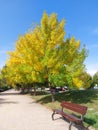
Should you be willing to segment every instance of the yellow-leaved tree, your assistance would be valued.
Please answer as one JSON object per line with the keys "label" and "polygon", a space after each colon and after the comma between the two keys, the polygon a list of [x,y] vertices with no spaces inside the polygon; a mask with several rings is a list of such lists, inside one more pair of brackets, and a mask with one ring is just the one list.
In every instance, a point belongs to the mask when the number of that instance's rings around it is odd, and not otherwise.
{"label": "yellow-leaved tree", "polygon": [[[40,25],[37,25],[32,31],[28,32],[23,36],[20,36],[16,43],[16,46],[14,51],[13,52],[9,52],[10,57],[6,64],[7,68],[7,77],[9,81],[15,84],[26,84],[31,83],[29,84],[40,83],[47,83],[47,84],[50,88],[53,86],[58,86],[66,85],[70,88],[74,87],[77,88],[81,87],[82,83],[82,81],[79,82],[78,77],[80,75],[84,68],[84,64],[83,63],[85,59],[86,55],[86,51],[85,48],[84,48],[80,50],[80,41],[76,41],[74,37],[66,39],[64,38],[66,33],[65,32],[64,26],[65,24],[65,20],[58,21],[57,16],[55,13],[51,14],[50,16],[45,12],[42,17]],[[53,99],[53,95],[52,94],[52,100],[55,100]]]}

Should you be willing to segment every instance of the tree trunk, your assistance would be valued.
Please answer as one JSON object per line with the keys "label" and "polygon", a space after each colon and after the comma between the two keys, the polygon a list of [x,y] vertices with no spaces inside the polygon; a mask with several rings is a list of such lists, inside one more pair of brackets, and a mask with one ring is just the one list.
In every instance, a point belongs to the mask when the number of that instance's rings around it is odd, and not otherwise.
{"label": "tree trunk", "polygon": [[48,66],[45,66],[46,74],[47,74],[46,81],[48,85],[48,87],[50,88],[51,98],[53,103],[55,101],[54,97],[54,93],[55,92],[51,91],[52,90],[51,85],[48,79],[48,77],[49,73],[48,75],[49,69],[46,67]]}
{"label": "tree trunk", "polygon": [[34,96],[36,96],[36,87],[34,82],[33,84],[34,92]]}
{"label": "tree trunk", "polygon": [[52,102],[56,101],[55,100],[54,95],[51,91],[51,94]]}
{"label": "tree trunk", "polygon": [[25,92],[25,88],[23,86],[21,89],[21,94],[24,94]]}
{"label": "tree trunk", "polygon": [[36,96],[36,89],[34,85],[34,96]]}
{"label": "tree trunk", "polygon": [[54,91],[51,87],[50,82],[48,82],[48,85],[50,89],[51,97],[53,103],[55,100],[54,95]]}

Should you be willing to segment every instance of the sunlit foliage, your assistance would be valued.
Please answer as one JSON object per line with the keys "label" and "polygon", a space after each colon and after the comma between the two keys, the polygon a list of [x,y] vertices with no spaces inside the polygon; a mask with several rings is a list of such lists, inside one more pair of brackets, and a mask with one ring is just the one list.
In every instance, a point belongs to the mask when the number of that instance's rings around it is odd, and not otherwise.
{"label": "sunlit foliage", "polygon": [[85,67],[83,63],[87,55],[86,52],[85,48],[80,49],[80,41],[76,41],[75,37],[67,38],[65,41],[65,34],[66,34],[64,26],[65,24],[65,20],[58,21],[57,16],[56,14],[51,14],[50,16],[45,12],[42,17],[40,25],[36,25],[36,26],[33,31],[28,32],[22,36],[19,37],[16,43],[16,46],[14,51],[8,53],[10,57],[6,64],[7,68],[6,69],[6,76],[8,80],[9,83],[14,84],[21,83],[25,84],[30,83],[46,83],[46,82],[53,86],[62,86],[66,84],[69,88],[75,88],[79,89],[83,84],[82,83],[82,79],[80,82],[79,76],[83,71]]}

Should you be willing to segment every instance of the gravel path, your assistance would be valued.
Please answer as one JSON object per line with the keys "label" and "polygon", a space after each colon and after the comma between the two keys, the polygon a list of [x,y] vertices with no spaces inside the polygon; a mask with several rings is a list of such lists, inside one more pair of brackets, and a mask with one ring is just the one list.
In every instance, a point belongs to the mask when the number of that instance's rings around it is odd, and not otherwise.
{"label": "gravel path", "polygon": [[[18,94],[18,92],[13,90],[10,90],[0,94],[0,130],[68,130],[68,125],[70,124],[60,118],[54,121],[52,121],[51,117],[52,111],[49,110],[43,106],[35,102],[34,101],[30,96],[22,95]],[[79,130],[79,129],[72,127],[72,130]],[[57,118],[59,117],[57,114]]]}

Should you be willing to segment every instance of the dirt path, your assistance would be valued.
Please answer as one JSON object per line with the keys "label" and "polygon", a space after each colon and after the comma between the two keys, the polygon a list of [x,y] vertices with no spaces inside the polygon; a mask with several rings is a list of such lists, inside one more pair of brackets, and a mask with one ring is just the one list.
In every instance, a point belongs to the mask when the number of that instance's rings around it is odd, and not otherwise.
{"label": "dirt path", "polygon": [[[5,92],[0,94],[0,130],[68,130],[68,123],[61,119],[60,118],[54,121],[52,121],[51,117],[52,111],[51,111],[39,104],[34,102],[34,100],[29,96],[23,95],[19,95],[17,91],[11,90]],[[78,130],[78,129],[73,127],[72,130]]]}

